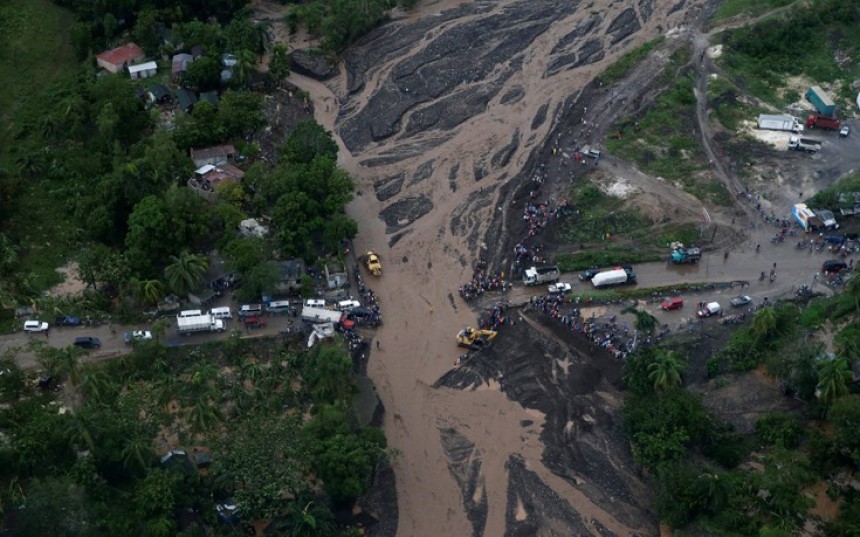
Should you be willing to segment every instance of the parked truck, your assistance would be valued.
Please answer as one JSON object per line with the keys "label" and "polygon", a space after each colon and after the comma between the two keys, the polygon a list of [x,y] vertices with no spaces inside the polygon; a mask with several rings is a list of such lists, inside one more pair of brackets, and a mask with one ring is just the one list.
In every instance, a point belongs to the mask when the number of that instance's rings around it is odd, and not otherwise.
{"label": "parked truck", "polygon": [[834,102],[827,93],[822,90],[819,86],[811,86],[807,91],[805,97],[816,109],[821,115],[833,117],[836,113],[836,106]]}
{"label": "parked truck", "polygon": [[184,335],[199,332],[216,332],[225,330],[224,320],[214,318],[209,314],[200,314],[202,315],[184,316],[177,316],[177,333]]}
{"label": "parked truck", "polygon": [[790,139],[788,146],[789,149],[810,152],[817,152],[821,149],[822,141],[813,139],[793,136]]}
{"label": "parked truck", "polygon": [[670,245],[672,250],[668,261],[675,264],[697,263],[701,260],[702,252],[700,248],[692,247],[687,248],[681,242],[674,242]]}
{"label": "parked truck", "polygon": [[800,203],[801,204],[795,204],[792,209],[792,215],[802,229],[809,232],[823,228],[823,224],[818,216],[804,204]]}
{"label": "parked truck", "polygon": [[840,130],[841,123],[839,119],[835,117],[816,114],[813,114],[808,116],[806,123],[806,127],[834,130]]}
{"label": "parked truck", "polygon": [[601,272],[594,276],[591,281],[595,288],[599,288],[625,284],[632,284],[636,283],[636,275],[631,270],[619,268],[607,271]]}
{"label": "parked truck", "polygon": [[839,225],[835,218],[834,212],[826,209],[814,209],[813,211],[820,221],[824,229],[830,230],[833,229],[838,229]]}
{"label": "parked truck", "polygon": [[777,115],[761,114],[758,118],[758,128],[768,130],[790,131],[796,133],[800,133],[804,131],[804,127],[798,118],[788,115]]}
{"label": "parked truck", "polygon": [[302,320],[313,324],[326,323],[339,323],[344,313],[324,308],[304,306],[302,310],[301,315]]}
{"label": "parked truck", "polygon": [[560,277],[561,273],[557,266],[544,266],[540,267],[530,267],[524,272],[523,283],[528,286],[533,286],[545,283],[552,283],[557,282]]}

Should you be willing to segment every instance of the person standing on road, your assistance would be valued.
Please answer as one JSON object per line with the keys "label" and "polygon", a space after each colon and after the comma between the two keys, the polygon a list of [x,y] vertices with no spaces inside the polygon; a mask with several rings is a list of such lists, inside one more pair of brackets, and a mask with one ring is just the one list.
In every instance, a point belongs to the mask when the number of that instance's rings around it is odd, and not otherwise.
{"label": "person standing on road", "polygon": [[380,343],[378,339],[376,342],[377,351],[378,350],[380,349]]}

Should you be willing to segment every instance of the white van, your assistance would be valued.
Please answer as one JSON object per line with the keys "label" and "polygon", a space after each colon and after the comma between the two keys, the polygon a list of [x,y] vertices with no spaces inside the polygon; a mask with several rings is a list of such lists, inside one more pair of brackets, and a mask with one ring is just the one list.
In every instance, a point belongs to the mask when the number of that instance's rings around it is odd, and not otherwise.
{"label": "white van", "polygon": [[337,303],[337,309],[342,312],[348,312],[355,308],[362,306],[358,301],[351,299],[349,300],[344,300]]}
{"label": "white van", "polygon": [[263,306],[259,304],[250,304],[252,305],[245,304],[247,305],[242,305],[239,311],[239,317],[247,317],[261,315],[263,312]]}
{"label": "white van", "polygon": [[286,301],[274,301],[270,302],[266,309],[268,313],[274,314],[287,313],[290,311],[290,302],[285,300]]}
{"label": "white van", "polygon": [[199,316],[203,315],[203,314],[202,310],[184,310],[179,312],[180,313],[176,316],[179,318]]}
{"label": "white van", "polygon": [[306,299],[304,305],[305,307],[316,308],[325,308],[326,304],[325,300],[321,299]]}
{"label": "white van", "polygon": [[233,319],[232,312],[230,307],[217,307],[211,309],[209,313],[215,319]]}

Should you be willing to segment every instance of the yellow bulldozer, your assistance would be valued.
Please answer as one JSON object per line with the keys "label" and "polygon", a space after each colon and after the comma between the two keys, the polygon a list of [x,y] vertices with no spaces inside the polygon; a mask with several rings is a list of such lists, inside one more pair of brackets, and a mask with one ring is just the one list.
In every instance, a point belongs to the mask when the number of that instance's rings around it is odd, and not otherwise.
{"label": "yellow bulldozer", "polygon": [[362,258],[363,262],[370,273],[375,276],[381,276],[382,272],[382,267],[381,262],[378,255],[372,251],[368,251]]}
{"label": "yellow bulldozer", "polygon": [[459,346],[467,348],[471,350],[479,350],[485,347],[496,337],[497,331],[477,329],[468,326],[457,334],[457,342]]}

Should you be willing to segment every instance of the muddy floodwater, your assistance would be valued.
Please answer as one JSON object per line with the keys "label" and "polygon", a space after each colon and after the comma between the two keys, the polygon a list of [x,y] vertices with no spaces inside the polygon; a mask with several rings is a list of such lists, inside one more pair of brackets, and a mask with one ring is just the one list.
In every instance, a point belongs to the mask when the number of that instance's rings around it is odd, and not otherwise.
{"label": "muddy floodwater", "polygon": [[[621,363],[568,333],[560,335],[528,315],[498,337],[491,350],[469,367],[453,367],[461,353],[453,338],[462,327],[476,323],[476,313],[456,296],[459,284],[470,279],[477,259],[493,260],[503,268],[518,215],[514,197],[535,168],[534,154],[545,149],[552,136],[577,136],[579,146],[600,141],[604,127],[598,112],[589,113],[589,82],[622,53],[660,35],[683,40],[702,15],[702,1],[581,2],[532,0],[489,2],[426,2],[368,35],[346,52],[339,70],[318,79],[292,74],[291,81],[312,95],[317,120],[336,133],[341,150],[340,163],[357,181],[359,194],[347,210],[361,223],[355,250],[373,249],[382,255],[384,276],[368,282],[381,299],[386,316],[367,368],[386,409],[384,428],[390,444],[399,454],[394,461],[398,507],[398,536],[458,535],[655,535],[658,525],[649,511],[650,496],[634,468],[618,420]],[[602,95],[602,111],[610,110],[612,98],[636,105],[637,87],[622,95]]]}

